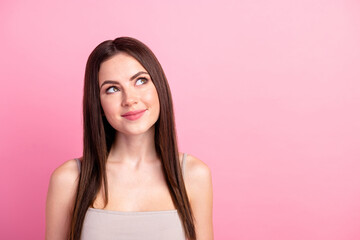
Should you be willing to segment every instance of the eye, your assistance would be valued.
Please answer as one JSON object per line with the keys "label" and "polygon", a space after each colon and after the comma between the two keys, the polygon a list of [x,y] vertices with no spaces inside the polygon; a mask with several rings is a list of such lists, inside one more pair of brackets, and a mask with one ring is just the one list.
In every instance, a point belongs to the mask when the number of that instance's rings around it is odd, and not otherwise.
{"label": "eye", "polygon": [[116,91],[108,91],[111,89],[115,89],[119,90],[114,86],[110,86],[110,87],[106,89],[106,93],[112,93]]}
{"label": "eye", "polygon": [[[138,85],[142,85],[148,82],[148,79],[144,78],[140,78],[136,80],[136,83],[140,82],[144,82],[141,84],[135,84]],[[140,80],[142,81],[139,81]]]}

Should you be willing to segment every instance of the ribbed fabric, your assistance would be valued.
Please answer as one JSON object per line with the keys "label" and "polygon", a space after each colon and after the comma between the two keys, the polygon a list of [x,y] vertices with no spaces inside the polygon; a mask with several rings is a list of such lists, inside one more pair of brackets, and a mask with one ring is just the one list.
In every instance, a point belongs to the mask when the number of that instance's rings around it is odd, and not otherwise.
{"label": "ribbed fabric", "polygon": [[[136,212],[103,210],[101,209],[89,208],[85,216],[81,236],[81,240],[186,240],[185,235],[181,220],[177,210],[151,211]],[[182,174],[185,174],[186,153],[183,154]],[[81,169],[81,161],[76,159],[78,166],[80,172]]]}

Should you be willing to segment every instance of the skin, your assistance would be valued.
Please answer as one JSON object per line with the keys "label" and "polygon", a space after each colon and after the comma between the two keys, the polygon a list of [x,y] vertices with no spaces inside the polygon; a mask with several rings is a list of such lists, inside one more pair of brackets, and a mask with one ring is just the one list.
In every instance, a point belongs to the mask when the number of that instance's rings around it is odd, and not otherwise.
{"label": "skin", "polygon": [[[161,169],[161,162],[156,155],[154,139],[154,125],[159,115],[160,109],[157,91],[150,77],[140,63],[125,53],[119,53],[101,64],[99,72],[100,102],[106,118],[113,128],[117,131],[114,144],[110,151],[106,167],[109,191],[109,203],[104,209],[104,192],[102,188],[94,201],[94,208],[98,208],[115,211],[158,211],[175,209]],[[53,171],[50,179],[46,207],[46,240],[65,239],[69,230],[71,209],[74,203],[77,184],[79,174],[75,160],[73,159],[67,161]],[[186,188],[194,214],[196,232],[198,240],[213,240],[212,210],[213,206],[213,200],[212,179],[209,167],[203,162],[194,156],[188,154],[187,159],[184,179]],[[142,117],[134,121],[129,120],[121,116],[125,112],[146,109]],[[145,72],[138,75],[131,81],[131,77],[140,72]],[[181,166],[183,154],[179,153]],[[105,83],[110,80],[117,83]]]}

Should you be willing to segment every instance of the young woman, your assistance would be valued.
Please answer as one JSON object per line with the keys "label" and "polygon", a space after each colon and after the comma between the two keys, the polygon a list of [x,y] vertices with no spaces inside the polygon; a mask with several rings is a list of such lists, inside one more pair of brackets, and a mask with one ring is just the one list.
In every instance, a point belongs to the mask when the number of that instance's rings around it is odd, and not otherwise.
{"label": "young woman", "polygon": [[69,240],[118,239],[195,240],[213,240],[212,210],[213,198],[211,172],[206,164],[194,156],[178,151],[172,99],[168,82],[160,64],[151,50],[141,42],[131,37],[121,37],[114,40],[104,41],[95,48],[88,58],[85,74],[83,105],[83,154],[81,158],[67,161],[52,172],[47,196],[46,211],[46,240]]}

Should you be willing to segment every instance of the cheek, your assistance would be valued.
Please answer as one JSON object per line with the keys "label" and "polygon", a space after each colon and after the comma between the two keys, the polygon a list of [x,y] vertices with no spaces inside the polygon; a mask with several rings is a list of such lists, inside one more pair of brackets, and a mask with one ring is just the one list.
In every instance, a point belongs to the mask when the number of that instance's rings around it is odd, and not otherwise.
{"label": "cheek", "polygon": [[105,115],[110,114],[115,111],[114,106],[109,100],[110,99],[103,100],[105,99],[101,99],[101,105]]}
{"label": "cheek", "polygon": [[154,91],[148,92],[150,93],[146,96],[147,102],[151,103],[152,107],[155,108],[153,107],[158,108],[159,106],[159,100],[158,95],[156,89],[152,90]]}

